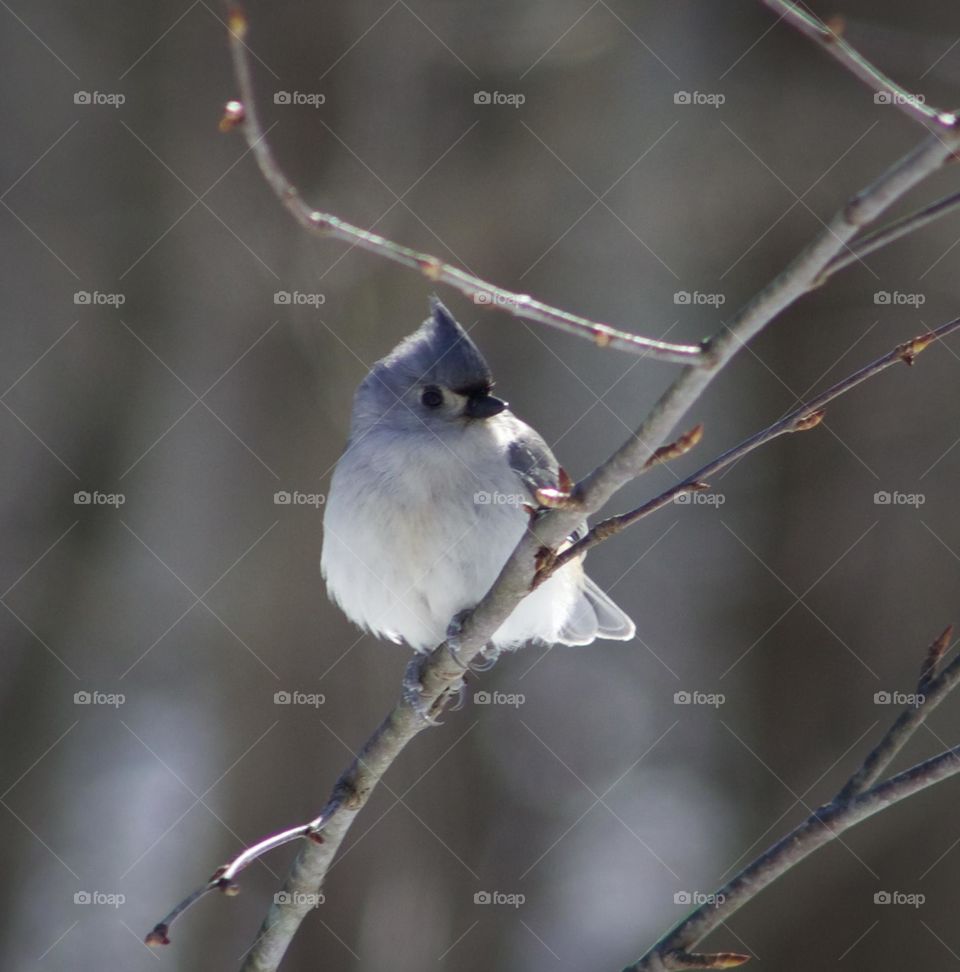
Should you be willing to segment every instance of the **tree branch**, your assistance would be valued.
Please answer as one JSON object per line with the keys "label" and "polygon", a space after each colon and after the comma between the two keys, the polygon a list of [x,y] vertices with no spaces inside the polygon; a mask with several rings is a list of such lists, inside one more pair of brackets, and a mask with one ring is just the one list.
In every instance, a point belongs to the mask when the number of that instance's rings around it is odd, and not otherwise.
{"label": "tree branch", "polygon": [[707,362],[704,350],[697,345],[681,345],[636,335],[545,304],[528,295],[511,292],[431,256],[393,242],[329,214],[316,211],[306,204],[277,163],[258,119],[247,51],[244,42],[247,26],[244,14],[236,7],[232,7],[229,16],[230,46],[241,101],[229,103],[220,127],[224,130],[240,127],[266,181],[283,204],[303,227],[313,234],[337,239],[420,272],[430,280],[450,285],[479,305],[492,307],[591,341],[595,345],[667,362],[696,365]]}
{"label": "tree branch", "polygon": [[885,96],[883,103],[893,104],[910,117],[934,128],[953,128],[958,120],[956,115],[927,105],[923,96],[908,91],[886,75],[843,39],[843,19],[838,17],[826,23],[789,0],[760,0],[771,10],[817,44],[853,74],[877,92]]}
{"label": "tree branch", "polygon": [[[713,956],[691,956],[689,951],[774,881],[819,848],[880,811],[960,772],[960,747],[955,747],[912,767],[882,783],[876,782],[891,760],[919,727],[925,718],[960,682],[960,659],[956,659],[945,671],[930,681],[925,701],[903,712],[860,768],[831,802],[813,811],[806,820],[743,869],[704,904],[689,915],[624,972],[658,972],[669,970],[724,966],[702,964]],[[948,628],[934,643],[942,652],[952,629]]]}
{"label": "tree branch", "polygon": [[585,555],[589,550],[666,505],[677,501],[677,497],[687,493],[709,489],[708,478],[763,445],[784,434],[812,429],[822,422],[826,405],[868,379],[900,362],[912,365],[917,355],[932,343],[960,329],[960,317],[952,321],[900,345],[791,411],[783,418],[751,436],[705,465],[663,493],[631,511],[602,520],[577,542],[557,555],[550,564],[539,572],[537,582],[541,583],[571,560]]}
{"label": "tree branch", "polygon": [[863,257],[909,234],[914,232],[960,208],[960,192],[949,195],[876,231],[860,236],[846,252],[840,254],[825,267],[819,278],[820,283],[824,282],[835,273],[854,263],[862,261]]}
{"label": "tree branch", "polygon": [[[235,8],[230,14],[230,44],[242,103],[230,103],[225,116],[226,127],[239,125],[267,183],[299,222],[312,232],[332,236],[422,272],[431,279],[450,284],[469,296],[487,295],[491,303],[598,343],[666,360],[689,362],[634,434],[608,459],[575,487],[568,503],[539,513],[491,588],[461,625],[457,634],[417,663],[414,674],[422,686],[422,703],[434,716],[443,710],[462,679],[463,667],[451,657],[451,647],[467,665],[483,651],[491,637],[530,590],[543,547],[555,552],[584,516],[599,511],[621,487],[644,472],[671,431],[740,348],[797,299],[818,285],[826,266],[846,250],[856,234],[950,158],[960,147],[960,137],[953,116],[937,116],[939,131],[890,168],[873,185],[856,195],[797,257],[702,348],[667,345],[621,332],[502,290],[472,276],[307,207],[276,164],[256,116],[249,66],[243,41],[247,22]],[[325,813],[312,824],[270,838],[240,856],[246,867],[257,848],[269,849],[299,837],[315,837],[322,830],[323,842],[305,841],[286,880],[284,899],[274,901],[244,964],[245,972],[273,972],[278,966],[355,817],[383,775],[409,741],[427,726],[416,705],[406,696],[400,700],[339,779]],[[880,808],[866,809],[871,800],[904,798],[877,786],[849,804],[863,817]],[[903,787],[923,788],[943,769],[918,767]],[[698,938],[678,929],[667,950],[676,953]],[[687,967],[717,967],[718,957],[687,957]],[[812,838],[825,843],[824,824],[816,823]],[[789,14],[798,12],[792,4],[777,4]],[[219,887],[224,871],[210,879]],[[728,965],[744,958],[727,954]]]}

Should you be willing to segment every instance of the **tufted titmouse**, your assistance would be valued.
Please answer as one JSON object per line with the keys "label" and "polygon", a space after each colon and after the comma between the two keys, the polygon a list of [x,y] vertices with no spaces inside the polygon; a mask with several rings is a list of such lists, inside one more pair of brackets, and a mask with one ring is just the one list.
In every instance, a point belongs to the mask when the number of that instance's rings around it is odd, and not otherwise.
{"label": "tufted titmouse", "polygon": [[[476,604],[492,585],[529,524],[539,488],[558,488],[561,473],[556,459],[540,435],[513,415],[505,402],[491,394],[494,379],[478,348],[439,300],[432,299],[430,317],[386,357],[375,363],[355,393],[349,442],[334,471],[325,507],[321,566],[330,596],[355,624],[423,653],[442,643],[454,618]],[[585,575],[580,561],[570,561],[519,603],[491,640],[494,652],[532,642],[586,645],[598,637],[629,641],[635,632],[633,621]]]}

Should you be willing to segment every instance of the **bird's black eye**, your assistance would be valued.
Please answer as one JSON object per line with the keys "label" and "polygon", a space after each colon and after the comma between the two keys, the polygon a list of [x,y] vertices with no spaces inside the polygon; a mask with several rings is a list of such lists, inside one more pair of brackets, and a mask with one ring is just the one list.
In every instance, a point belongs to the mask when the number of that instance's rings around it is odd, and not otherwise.
{"label": "bird's black eye", "polygon": [[437,408],[443,404],[443,395],[439,388],[435,386],[429,386],[422,391],[421,401],[424,406],[432,409]]}

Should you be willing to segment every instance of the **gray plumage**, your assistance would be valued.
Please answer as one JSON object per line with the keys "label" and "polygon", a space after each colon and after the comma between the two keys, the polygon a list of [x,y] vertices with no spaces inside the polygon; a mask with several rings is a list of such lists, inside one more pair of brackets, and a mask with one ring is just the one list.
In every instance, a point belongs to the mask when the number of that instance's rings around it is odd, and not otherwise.
{"label": "gray plumage", "polygon": [[[349,443],[335,469],[325,507],[322,570],[330,595],[353,621],[372,632],[425,652],[443,641],[451,619],[475,605],[488,590],[527,527],[537,488],[559,487],[559,466],[547,443],[491,393],[493,379],[486,361],[470,338],[439,300],[432,300],[430,315],[420,328],[374,365],[355,394]],[[586,645],[598,637],[626,640],[634,636],[633,622],[584,574],[580,561],[571,562],[525,598],[491,639],[497,648],[515,648],[527,641]]]}

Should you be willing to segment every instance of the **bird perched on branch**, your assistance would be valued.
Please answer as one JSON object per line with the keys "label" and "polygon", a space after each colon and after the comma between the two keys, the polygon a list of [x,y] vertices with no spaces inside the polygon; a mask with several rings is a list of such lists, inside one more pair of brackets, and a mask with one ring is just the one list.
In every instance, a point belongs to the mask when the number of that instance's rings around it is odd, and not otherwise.
{"label": "bird perched on branch", "polygon": [[[566,478],[547,444],[536,431],[513,415],[504,401],[492,394],[493,377],[480,351],[442,303],[434,297],[429,318],[387,356],[375,363],[355,393],[349,442],[334,471],[325,509],[321,566],[330,596],[353,622],[373,633],[425,653],[443,642],[454,619],[476,605],[493,584],[541,504],[538,490],[559,491]],[[632,620],[587,576],[577,558],[560,568],[522,600],[492,637],[491,650],[514,649],[528,642],[586,645],[598,638],[630,640],[635,630]]]}

